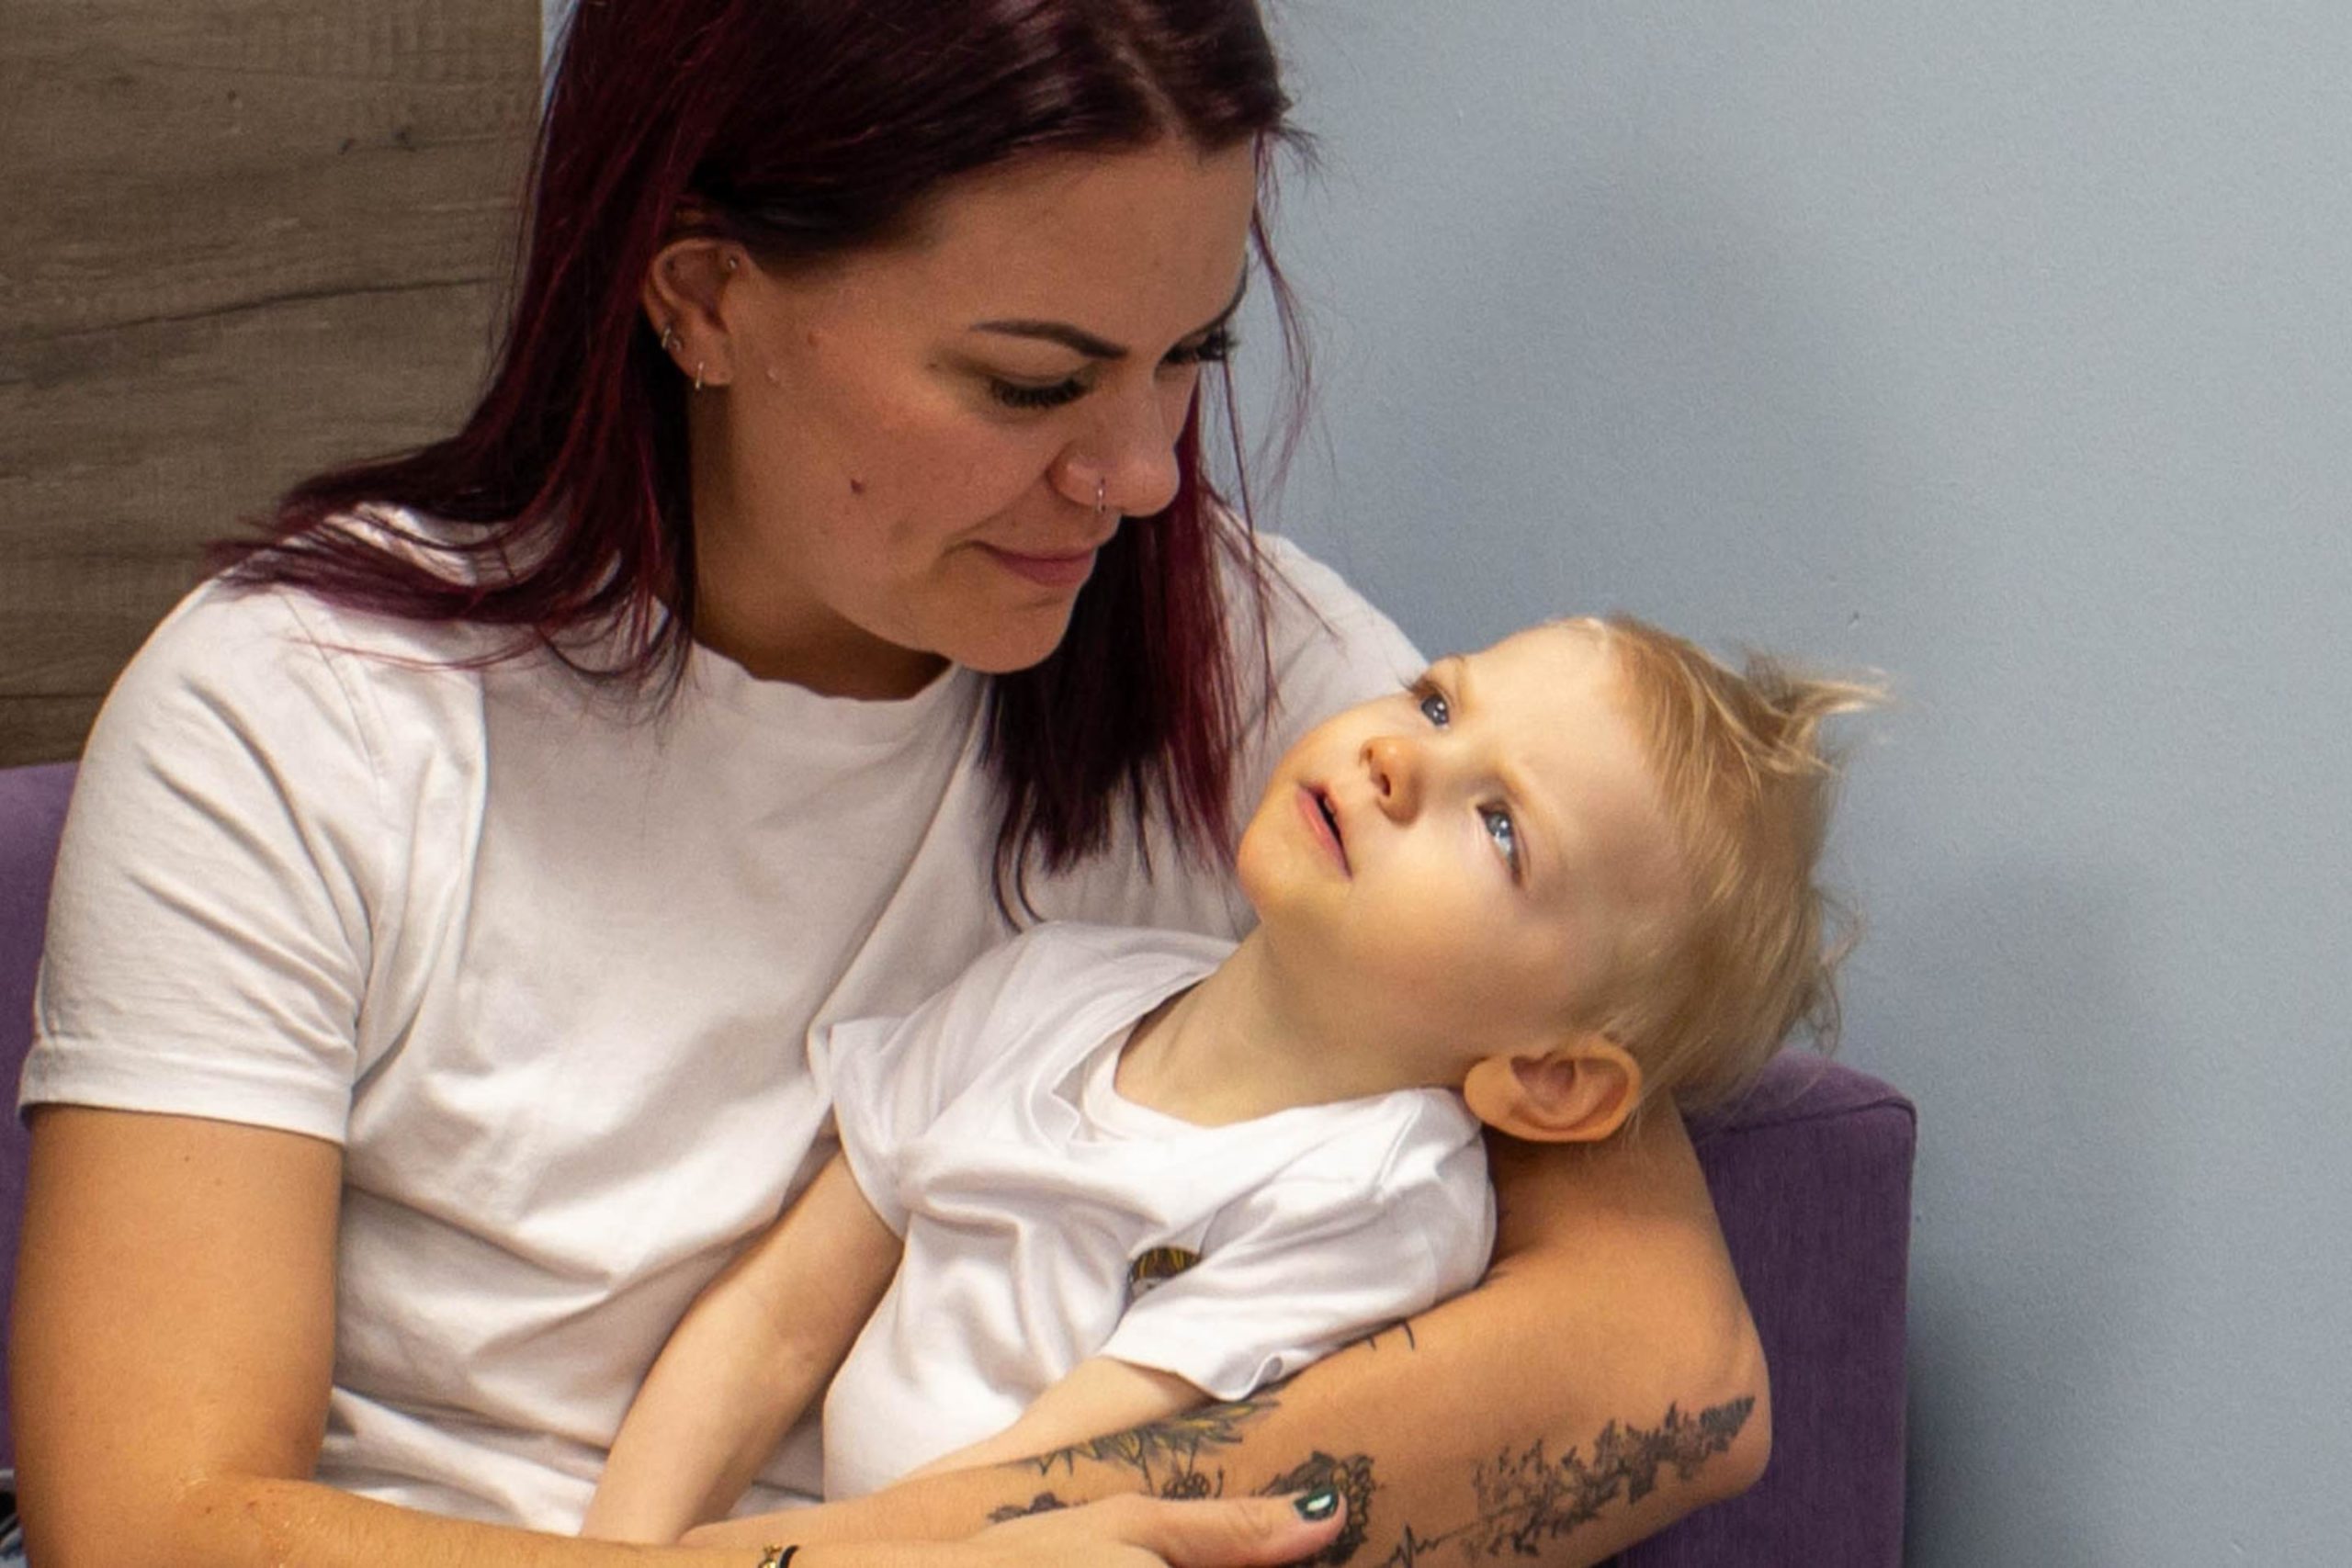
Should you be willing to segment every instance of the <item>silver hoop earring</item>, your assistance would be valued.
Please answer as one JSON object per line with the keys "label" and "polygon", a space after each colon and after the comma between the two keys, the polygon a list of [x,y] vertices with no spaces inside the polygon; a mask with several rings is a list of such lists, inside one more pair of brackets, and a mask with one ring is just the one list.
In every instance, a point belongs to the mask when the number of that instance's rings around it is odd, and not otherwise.
{"label": "silver hoop earring", "polygon": [[1102,521],[1106,513],[1107,479],[1099,476],[1094,504],[1094,515],[1098,524]]}
{"label": "silver hoop earring", "polygon": [[704,362],[698,361],[695,366],[693,380],[693,390],[697,393],[705,390]]}
{"label": "silver hoop earring", "polygon": [[673,322],[663,325],[660,339],[660,345],[663,353],[668,354],[675,351],[679,344],[679,339]]}

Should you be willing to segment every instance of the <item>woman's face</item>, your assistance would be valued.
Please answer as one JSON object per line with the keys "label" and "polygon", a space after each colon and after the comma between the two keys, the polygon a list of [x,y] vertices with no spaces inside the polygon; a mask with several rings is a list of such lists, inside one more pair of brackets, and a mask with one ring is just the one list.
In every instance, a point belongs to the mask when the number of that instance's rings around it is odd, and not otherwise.
{"label": "woman's face", "polygon": [[[673,355],[688,376],[706,350],[710,389],[690,399],[700,639],[759,672],[842,695],[888,696],[910,693],[948,660],[990,672],[1027,668],[1057,647],[1098,550],[1129,514],[1155,514],[1171,501],[1178,482],[1173,453],[1204,359],[1221,356],[1241,282],[1256,184],[1248,146],[1208,154],[1174,141],[1128,153],[1045,157],[952,186],[912,241],[779,276],[731,246],[674,247],[656,265],[705,269],[709,333],[683,334]],[[658,276],[648,303],[663,310]]]}

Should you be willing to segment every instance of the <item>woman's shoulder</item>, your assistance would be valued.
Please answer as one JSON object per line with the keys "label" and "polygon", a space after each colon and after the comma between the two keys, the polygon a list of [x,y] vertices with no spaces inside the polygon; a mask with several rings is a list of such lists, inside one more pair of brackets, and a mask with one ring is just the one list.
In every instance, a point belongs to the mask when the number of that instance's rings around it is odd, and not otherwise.
{"label": "woman's shoulder", "polygon": [[[139,657],[151,661],[204,657],[229,649],[254,649],[283,646],[288,657],[308,659],[337,649],[447,664],[477,657],[484,639],[480,629],[458,621],[405,618],[351,609],[305,586],[273,580],[266,549],[230,570],[199,581],[158,625]],[[369,509],[326,521],[321,530],[352,539],[454,582],[472,581],[480,570],[442,525],[402,510]]]}
{"label": "woman's shoulder", "polygon": [[458,623],[408,620],[352,610],[298,586],[243,580],[232,573],[200,581],[163,618],[119,675],[92,731],[91,750],[215,746],[254,750],[293,765],[339,750],[356,752],[370,769],[380,769],[403,734],[429,733],[446,743],[452,725],[480,724],[480,661],[490,648],[481,629]]}
{"label": "woman's shoulder", "polygon": [[1279,687],[1287,694],[1297,679],[1344,671],[1363,694],[1387,690],[1419,674],[1425,661],[1396,622],[1328,564],[1289,537],[1266,534],[1255,542],[1265,592],[1253,603],[1248,594],[1237,595],[1233,622],[1246,661],[1261,631]]}
{"label": "woman's shoulder", "polygon": [[[1229,623],[1233,632],[1245,714],[1272,733],[1277,753],[1305,730],[1344,707],[1393,692],[1418,676],[1426,665],[1419,652],[1396,623],[1335,570],[1288,537],[1262,534],[1255,542],[1264,592],[1254,595],[1238,588],[1229,596]],[[1238,570],[1233,579],[1247,587]]]}
{"label": "woman's shoulder", "polygon": [[[1391,620],[1338,571],[1290,536],[1270,533],[1254,533],[1229,558],[1226,578],[1227,600],[1238,623],[1255,626],[1258,604],[1262,603],[1268,629],[1278,638],[1296,639],[1311,629],[1350,625],[1375,625],[1402,638]],[[1253,596],[1245,562],[1254,567],[1266,592]]]}

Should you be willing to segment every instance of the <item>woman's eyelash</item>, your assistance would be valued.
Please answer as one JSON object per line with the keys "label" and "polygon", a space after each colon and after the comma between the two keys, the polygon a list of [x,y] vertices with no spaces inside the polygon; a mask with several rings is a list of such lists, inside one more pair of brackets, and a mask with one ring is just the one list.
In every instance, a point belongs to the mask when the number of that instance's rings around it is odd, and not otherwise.
{"label": "woman's eyelash", "polygon": [[1218,328],[1209,333],[1199,341],[1190,344],[1180,344],[1170,352],[1165,363],[1177,366],[1224,362],[1229,359],[1237,347],[1239,340],[1230,328]]}
{"label": "woman's eyelash", "polygon": [[1085,394],[1088,388],[1086,383],[1075,378],[1042,386],[1035,386],[990,378],[989,381],[989,395],[997,401],[1009,408],[1026,411],[1048,410],[1067,405]]}
{"label": "woman's eyelash", "polygon": [[[1004,407],[1024,411],[1046,411],[1068,405],[1086,394],[1091,383],[1075,377],[1046,385],[1034,385],[990,377],[988,383],[990,397]],[[1220,329],[1194,344],[1180,345],[1169,353],[1165,363],[1179,367],[1228,360],[1238,341],[1229,330]]]}

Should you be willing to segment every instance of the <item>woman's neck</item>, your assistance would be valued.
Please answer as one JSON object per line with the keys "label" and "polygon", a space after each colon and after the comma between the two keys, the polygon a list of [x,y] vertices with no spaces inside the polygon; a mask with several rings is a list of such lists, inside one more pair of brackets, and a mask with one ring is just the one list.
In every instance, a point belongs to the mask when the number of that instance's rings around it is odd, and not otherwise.
{"label": "woman's neck", "polygon": [[738,579],[723,572],[697,581],[694,632],[695,642],[734,661],[760,680],[789,682],[823,696],[876,701],[901,700],[915,695],[938,676],[948,661],[939,655],[900,648],[874,637],[817,606],[795,606],[775,602],[777,596],[734,592]]}
{"label": "woman's neck", "polygon": [[796,562],[778,557],[778,541],[751,515],[713,442],[697,431],[693,443],[692,500],[695,580],[693,631],[695,642],[738,663],[758,679],[787,682],[822,695],[883,702],[910,697],[929,684],[949,662],[940,655],[893,645],[849,621],[809,591]]}

